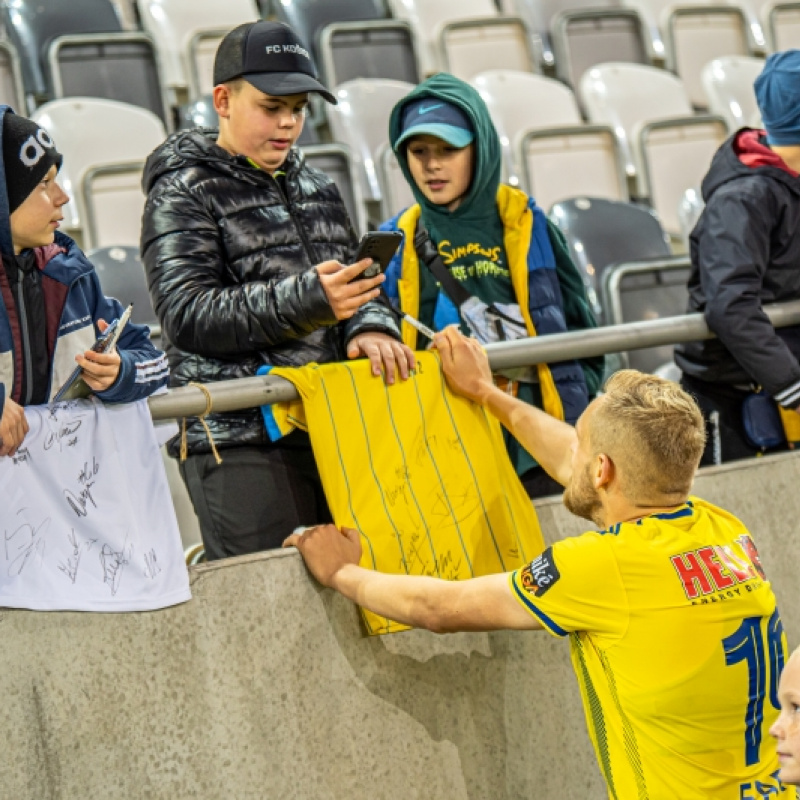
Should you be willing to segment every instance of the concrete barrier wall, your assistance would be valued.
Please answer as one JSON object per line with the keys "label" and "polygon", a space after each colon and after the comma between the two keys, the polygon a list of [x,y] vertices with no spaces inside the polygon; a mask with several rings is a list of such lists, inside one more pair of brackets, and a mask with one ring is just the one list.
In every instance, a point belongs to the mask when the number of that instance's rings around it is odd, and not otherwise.
{"label": "concrete barrier wall", "polygon": [[[0,610],[0,697],[3,703],[0,796],[3,800],[153,800],[513,800],[530,797],[599,800],[606,797],[587,734],[566,644],[543,633],[506,633],[439,636],[418,631],[377,638],[363,638],[354,606],[310,580],[297,553],[292,550],[236,559],[192,569],[193,602],[161,612],[117,615]],[[800,609],[796,597],[800,560],[796,521],[800,516],[800,453],[707,471],[698,479],[695,493],[740,515],[751,528],[777,592],[790,645],[800,644]],[[585,525],[568,514],[556,500],[539,503],[541,525],[549,542],[581,532]]]}

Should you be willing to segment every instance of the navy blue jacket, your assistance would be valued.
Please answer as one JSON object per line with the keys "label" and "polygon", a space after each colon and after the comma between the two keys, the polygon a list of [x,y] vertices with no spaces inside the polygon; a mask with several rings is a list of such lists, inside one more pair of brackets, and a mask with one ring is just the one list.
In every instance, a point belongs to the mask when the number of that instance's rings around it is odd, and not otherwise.
{"label": "navy blue jacket", "polygon": [[[50,400],[76,366],[75,356],[91,347],[100,333],[97,322],[101,319],[108,323],[122,315],[122,306],[116,299],[104,297],[95,270],[85,255],[68,236],[56,231],[54,244],[33,250],[40,275],[45,321],[49,378],[47,396]],[[151,344],[148,327],[129,323],[116,344],[122,362],[119,375],[113,386],[97,395],[106,402],[129,402],[146,397],[168,383],[168,368],[165,355]],[[20,296],[15,297],[4,269],[0,268],[0,417],[7,397],[24,404],[20,395],[23,375],[28,366],[26,359],[31,352],[19,311]],[[5,170],[0,159],[0,253],[14,257],[6,191]],[[13,113],[8,106],[0,106],[0,140],[2,136],[2,121],[7,113]]]}

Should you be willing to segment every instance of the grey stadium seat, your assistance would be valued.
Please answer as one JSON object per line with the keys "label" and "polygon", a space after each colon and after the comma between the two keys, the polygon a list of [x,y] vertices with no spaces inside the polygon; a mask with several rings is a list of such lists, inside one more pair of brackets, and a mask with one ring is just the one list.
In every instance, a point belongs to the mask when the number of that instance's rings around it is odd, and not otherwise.
{"label": "grey stadium seat", "polygon": [[[621,264],[611,267],[604,273],[603,286],[604,304],[608,311],[607,317],[610,324],[631,323],[684,315],[688,306],[688,292],[687,285],[691,266],[688,257],[676,257],[665,259],[654,259],[649,262]],[[668,375],[673,365],[673,344],[645,349],[630,351],[623,355],[623,365],[645,372]]]}
{"label": "grey stadium seat", "polygon": [[272,7],[274,16],[294,29],[311,50],[325,82],[331,86],[356,78],[387,78],[417,83],[420,79],[413,36],[407,23],[387,18],[386,8],[379,0],[283,0]]}
{"label": "grey stadium seat", "polygon": [[108,246],[86,252],[87,256],[96,269],[105,295],[116,298],[124,307],[132,302],[134,306],[132,320],[137,323],[148,325],[154,335],[158,335],[160,331],[159,321],[154,310],[148,289],[143,265],[140,259],[138,246]]}
{"label": "grey stadium seat", "polygon": [[142,34],[123,30],[117,13],[109,0],[23,0],[0,5],[0,19],[8,37],[19,53],[25,90],[37,102],[67,96],[91,96],[117,100],[145,107],[166,122],[166,112],[154,49],[149,39]]}
{"label": "grey stadium seat", "polygon": [[668,239],[658,220],[648,209],[629,203],[597,198],[580,197],[556,203],[550,211],[550,219],[559,228],[566,238],[572,258],[582,275],[590,301],[600,324],[607,324],[607,309],[603,307],[601,293],[603,272],[612,265],[652,258],[665,258],[671,255]]}
{"label": "grey stadium seat", "polygon": [[332,144],[303,146],[302,151],[309,165],[328,175],[337,186],[342,197],[356,232],[360,235],[367,231],[366,214],[358,181],[356,177],[352,160],[348,149],[342,145]]}

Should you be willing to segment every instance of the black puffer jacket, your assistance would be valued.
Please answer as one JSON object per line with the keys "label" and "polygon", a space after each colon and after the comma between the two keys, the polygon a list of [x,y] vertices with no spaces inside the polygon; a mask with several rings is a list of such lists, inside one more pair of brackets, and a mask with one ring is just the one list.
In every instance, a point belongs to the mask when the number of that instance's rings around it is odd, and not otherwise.
{"label": "black puffer jacket", "polygon": [[[399,331],[387,309],[371,302],[345,323],[337,323],[313,265],[330,259],[350,264],[357,240],[338,190],[328,177],[305,164],[301,153],[292,149],[285,164],[285,194],[274,177],[251,166],[243,156],[232,156],[215,144],[217,131],[195,130],[172,135],[148,157],[142,185],[148,199],[144,210],[141,247],[151,295],[162,326],[171,369],[171,386],[181,386],[191,381],[208,382],[252,376],[261,365],[299,366],[313,361],[323,363],[343,358],[345,345],[357,332],[383,331],[399,338]],[[207,416],[217,446],[269,444],[258,408]],[[208,440],[197,419],[188,426],[189,452],[209,452]]]}
{"label": "black puffer jacket", "polygon": [[701,187],[706,206],[690,239],[692,270],[689,281],[689,312],[702,312],[709,327],[720,338],[680,345],[675,350],[676,364],[688,375],[709,382],[745,387],[755,382],[779,401],[790,407],[797,406],[800,389],[800,327],[774,329],[761,308],[765,304],[800,299],[800,180],[777,166],[765,165],[754,167],[742,163],[737,152],[745,148],[768,150],[758,143],[758,135],[746,129],[730,137],[717,152]]}

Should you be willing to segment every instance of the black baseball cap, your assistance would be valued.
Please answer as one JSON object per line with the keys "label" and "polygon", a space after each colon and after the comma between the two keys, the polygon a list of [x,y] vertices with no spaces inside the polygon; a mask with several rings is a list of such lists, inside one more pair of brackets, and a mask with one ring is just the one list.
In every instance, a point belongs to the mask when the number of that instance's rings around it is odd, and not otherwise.
{"label": "black baseball cap", "polygon": [[337,99],[319,81],[310,53],[292,29],[283,23],[264,21],[259,21],[238,26],[226,35],[218,47],[215,58],[213,79],[215,86],[241,77],[261,91],[272,96],[283,96],[308,92],[318,92],[328,103],[337,104]]}

